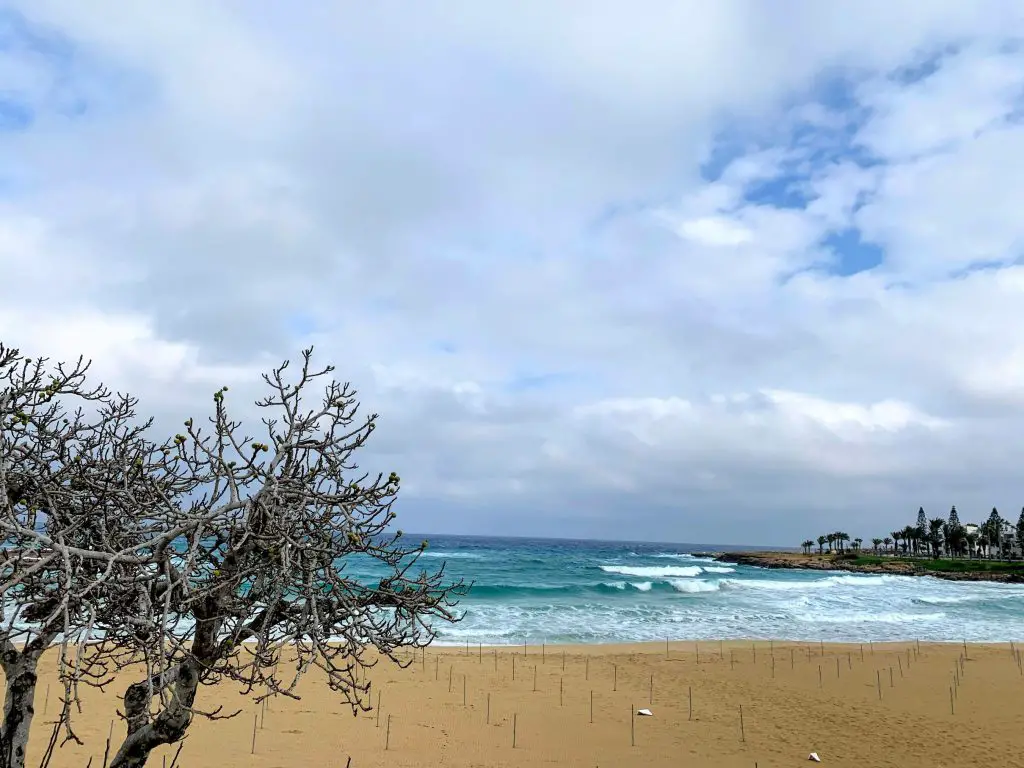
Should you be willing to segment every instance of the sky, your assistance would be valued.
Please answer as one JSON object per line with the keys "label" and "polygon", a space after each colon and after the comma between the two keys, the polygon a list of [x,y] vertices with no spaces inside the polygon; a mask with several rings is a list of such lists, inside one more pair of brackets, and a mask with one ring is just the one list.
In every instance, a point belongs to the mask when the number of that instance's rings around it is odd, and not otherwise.
{"label": "sky", "polygon": [[93,372],[118,390],[132,391],[168,434],[211,411],[213,390],[230,384],[230,407],[248,423],[258,424],[259,374],[310,345],[381,419],[360,465],[402,475],[399,520],[406,531],[784,545],[839,529],[867,540],[957,506],[963,521],[982,520],[994,506],[1014,522],[1024,501],[1019,464],[1024,440],[1024,5],[1013,0],[790,0],[782,5],[753,0],[347,2],[18,0],[0,3],[0,340],[36,357],[93,359]]}

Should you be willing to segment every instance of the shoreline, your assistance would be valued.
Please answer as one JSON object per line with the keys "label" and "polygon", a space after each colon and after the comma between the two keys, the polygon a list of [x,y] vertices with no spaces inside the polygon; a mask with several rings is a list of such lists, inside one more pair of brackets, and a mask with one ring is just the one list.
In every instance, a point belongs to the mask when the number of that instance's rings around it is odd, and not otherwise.
{"label": "shoreline", "polygon": [[[666,640],[629,641],[610,643],[535,643],[523,644],[508,645],[468,644],[451,644],[433,643],[427,647],[427,655],[470,657],[471,661],[482,654],[485,661],[497,652],[499,657],[513,655],[530,658],[560,658],[561,654],[581,656],[612,656],[627,655],[665,657],[667,644],[670,655],[695,656],[697,652],[718,658],[720,651],[787,649],[791,648],[814,649],[845,653],[851,649],[872,647],[878,651],[902,651],[910,647],[962,648],[966,645],[967,649],[1012,651],[1024,644],[1024,640],[978,641],[960,639],[934,640],[916,639],[847,641],[835,640],[804,640],[785,638],[748,638],[716,639],[670,638]],[[422,654],[422,649],[403,648],[401,654]]]}
{"label": "shoreline", "polygon": [[717,562],[771,569],[810,570],[924,577],[929,576],[950,581],[962,581],[1004,583],[1024,583],[1024,562],[1015,570],[983,570],[986,561],[956,561],[966,566],[977,562],[979,570],[944,570],[937,568],[929,568],[929,559],[913,559],[876,557],[867,555],[873,562],[860,563],[835,555],[806,555],[798,553],[752,552],[718,553],[713,557]]}

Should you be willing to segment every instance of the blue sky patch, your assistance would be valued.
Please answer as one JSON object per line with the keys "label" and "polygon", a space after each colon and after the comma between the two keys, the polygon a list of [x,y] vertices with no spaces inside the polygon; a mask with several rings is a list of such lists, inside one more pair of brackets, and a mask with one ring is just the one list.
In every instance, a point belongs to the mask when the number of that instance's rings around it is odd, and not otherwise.
{"label": "blue sky patch", "polygon": [[882,264],[884,260],[884,253],[881,247],[873,243],[862,240],[859,229],[852,228],[832,233],[824,240],[823,245],[834,253],[836,258],[828,272],[845,277],[872,269]]}
{"label": "blue sky patch", "polygon": [[5,100],[0,97],[0,132],[11,131],[20,131],[29,127],[33,121],[34,116],[32,110],[26,105],[14,100]]}

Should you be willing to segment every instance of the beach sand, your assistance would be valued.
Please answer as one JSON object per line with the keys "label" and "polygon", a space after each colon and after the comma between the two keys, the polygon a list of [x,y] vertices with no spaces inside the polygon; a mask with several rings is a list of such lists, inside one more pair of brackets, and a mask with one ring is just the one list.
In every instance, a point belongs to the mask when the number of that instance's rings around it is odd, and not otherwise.
{"label": "beach sand", "polygon": [[[184,768],[330,766],[402,766],[503,767],[552,766],[768,768],[806,764],[809,752],[817,752],[823,765],[841,767],[959,768],[1024,765],[1024,675],[1010,647],[968,645],[959,684],[954,679],[964,645],[866,644],[862,646],[756,642],[671,642],[650,645],[543,647],[430,648],[404,671],[384,662],[369,673],[382,708],[356,716],[312,674],[300,687],[301,701],[275,698],[262,715],[252,753],[254,724],[261,718],[260,708],[227,685],[200,689],[198,707],[244,710],[237,718],[216,722],[197,719],[178,758]],[[57,750],[53,766],[99,766],[121,687],[83,693],[85,710],[75,718],[85,747],[70,745]],[[30,765],[37,765],[50,733],[45,723],[57,711],[56,689],[50,660],[39,687]],[[162,749],[149,762],[159,767],[174,749]],[[631,728],[631,712],[648,707],[654,716],[635,718]],[[115,742],[125,728],[114,722]]]}

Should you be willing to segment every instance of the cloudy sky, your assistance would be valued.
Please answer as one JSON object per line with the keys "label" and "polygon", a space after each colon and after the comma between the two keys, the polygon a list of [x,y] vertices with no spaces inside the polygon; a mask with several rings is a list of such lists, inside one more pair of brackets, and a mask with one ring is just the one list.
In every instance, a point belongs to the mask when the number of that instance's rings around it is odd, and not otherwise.
{"label": "cloudy sky", "polygon": [[1024,500],[1020,468],[1024,431],[1024,4],[981,0],[759,0],[591,2],[352,2],[29,0],[0,3],[0,339],[32,355],[89,356],[109,384],[135,392],[166,429],[209,410],[211,390],[228,383],[237,412],[251,418],[259,371],[311,344],[382,418],[364,466],[402,474],[401,522],[407,530],[785,545],[837,528],[867,539],[912,522],[919,504],[935,516],[956,503],[964,520],[982,518],[993,505],[1014,521]]}

